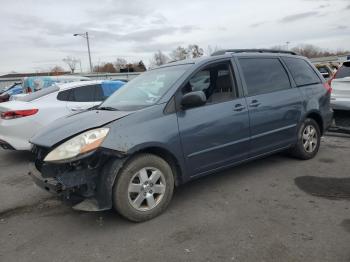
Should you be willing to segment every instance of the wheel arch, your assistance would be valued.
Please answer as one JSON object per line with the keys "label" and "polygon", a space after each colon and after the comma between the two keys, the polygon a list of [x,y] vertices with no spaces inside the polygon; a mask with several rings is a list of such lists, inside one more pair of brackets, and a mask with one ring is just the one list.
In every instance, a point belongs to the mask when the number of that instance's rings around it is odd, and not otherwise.
{"label": "wheel arch", "polygon": [[175,187],[183,183],[184,182],[183,177],[183,169],[180,163],[173,153],[166,149],[162,147],[158,146],[150,146],[138,150],[133,152],[129,157],[132,157],[138,154],[147,153],[153,154],[165,160],[170,166],[174,174]]}
{"label": "wheel arch", "polygon": [[308,118],[310,118],[314,120],[319,126],[319,128],[320,130],[322,136],[324,132],[324,123],[322,117],[320,113],[316,111],[312,111],[308,113],[307,112],[305,119]]}

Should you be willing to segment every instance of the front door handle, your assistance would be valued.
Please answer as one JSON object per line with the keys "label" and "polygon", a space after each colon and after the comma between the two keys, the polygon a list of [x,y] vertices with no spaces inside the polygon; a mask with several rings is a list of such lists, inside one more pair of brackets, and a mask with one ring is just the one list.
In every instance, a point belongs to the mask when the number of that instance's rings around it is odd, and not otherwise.
{"label": "front door handle", "polygon": [[246,107],[241,104],[237,104],[235,105],[233,110],[239,112],[245,109],[245,108]]}
{"label": "front door handle", "polygon": [[262,103],[258,102],[258,100],[252,100],[250,105],[248,106],[253,107],[257,107]]}

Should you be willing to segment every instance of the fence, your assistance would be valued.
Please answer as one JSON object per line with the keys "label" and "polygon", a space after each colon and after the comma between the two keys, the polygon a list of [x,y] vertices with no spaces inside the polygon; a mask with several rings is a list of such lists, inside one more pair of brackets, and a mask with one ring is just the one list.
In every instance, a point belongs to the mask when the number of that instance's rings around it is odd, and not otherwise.
{"label": "fence", "polygon": [[[76,76],[85,76],[91,78],[91,80],[106,80],[121,79],[130,80],[142,73],[137,72],[133,72],[131,73],[109,73],[89,74],[73,74]],[[24,77],[16,77],[14,78],[0,78],[0,90],[15,83],[21,83],[23,78]]]}

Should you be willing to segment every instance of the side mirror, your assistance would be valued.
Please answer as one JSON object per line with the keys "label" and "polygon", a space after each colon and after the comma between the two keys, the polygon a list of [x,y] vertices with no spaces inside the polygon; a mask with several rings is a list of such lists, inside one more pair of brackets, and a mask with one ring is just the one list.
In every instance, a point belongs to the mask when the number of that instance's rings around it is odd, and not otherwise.
{"label": "side mirror", "polygon": [[184,95],[181,101],[181,105],[185,108],[188,108],[201,106],[205,104],[207,100],[206,97],[205,93],[202,91],[194,91]]}

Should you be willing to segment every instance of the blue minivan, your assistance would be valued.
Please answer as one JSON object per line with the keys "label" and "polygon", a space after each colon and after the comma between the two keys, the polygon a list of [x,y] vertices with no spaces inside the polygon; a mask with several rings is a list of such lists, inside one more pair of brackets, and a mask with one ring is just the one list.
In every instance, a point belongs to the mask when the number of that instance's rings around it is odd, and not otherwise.
{"label": "blue minivan", "polygon": [[69,116],[54,123],[31,139],[36,157],[29,173],[37,185],[64,198],[78,197],[78,201],[73,208],[78,210],[97,211],[114,208],[127,219],[137,222],[148,220],[160,214],[169,204],[175,187],[199,177],[216,173],[220,170],[271,154],[286,150],[292,155],[301,159],[311,159],[317,154],[321,142],[320,138],[331,123],[333,113],[330,107],[330,97],[331,89],[317,70],[307,59],[287,51],[261,50],[221,50],[208,57],[170,63],[144,73],[129,82],[99,106],[87,111]]}

